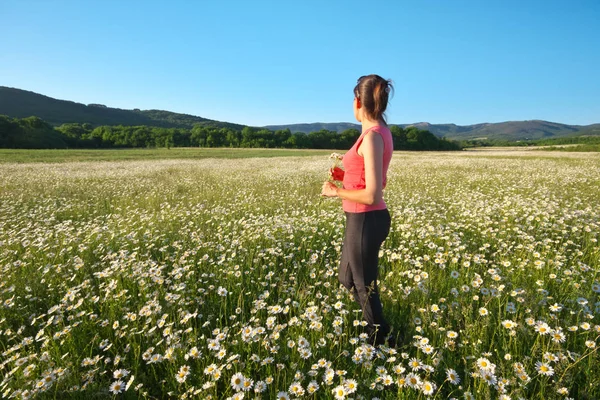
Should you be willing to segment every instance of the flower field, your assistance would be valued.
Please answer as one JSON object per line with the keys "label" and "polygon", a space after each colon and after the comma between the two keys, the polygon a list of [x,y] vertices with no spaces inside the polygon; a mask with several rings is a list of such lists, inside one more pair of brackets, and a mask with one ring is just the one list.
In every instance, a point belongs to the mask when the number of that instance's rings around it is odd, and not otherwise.
{"label": "flower field", "polygon": [[392,216],[392,228],[380,254],[380,291],[386,319],[406,338],[401,348],[370,347],[363,332],[360,309],[336,279],[345,219],[339,201],[318,196],[331,162],[326,155],[298,157],[0,164],[0,395],[5,398],[77,399],[81,398],[320,399],[600,399],[600,155],[589,153],[512,152],[394,153],[384,197]]}

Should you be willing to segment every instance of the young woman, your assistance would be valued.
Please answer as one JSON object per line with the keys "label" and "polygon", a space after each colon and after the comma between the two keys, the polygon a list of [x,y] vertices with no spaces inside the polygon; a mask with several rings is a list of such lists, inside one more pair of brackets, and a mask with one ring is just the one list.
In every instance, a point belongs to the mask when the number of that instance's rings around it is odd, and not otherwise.
{"label": "young woman", "polygon": [[[360,305],[366,322],[370,343],[376,345],[385,344],[390,328],[383,316],[377,285],[379,249],[389,233],[391,218],[382,194],[387,180],[386,175],[393,151],[392,135],[386,123],[384,113],[387,107],[389,94],[393,88],[390,80],[386,80],[377,75],[361,76],[354,90],[353,108],[355,117],[362,125],[362,133],[353,146],[342,158],[344,169],[334,168],[330,171],[332,179],[343,182],[343,187],[339,188],[331,182],[324,182],[321,196],[341,198],[346,218],[346,228],[339,270],[339,281],[352,292],[356,301]],[[394,346],[396,342],[389,337],[388,344]]]}

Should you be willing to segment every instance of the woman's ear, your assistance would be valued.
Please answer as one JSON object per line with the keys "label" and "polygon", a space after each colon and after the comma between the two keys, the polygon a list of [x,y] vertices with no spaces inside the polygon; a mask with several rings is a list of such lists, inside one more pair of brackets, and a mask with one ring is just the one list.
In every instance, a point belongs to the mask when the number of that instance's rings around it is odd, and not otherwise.
{"label": "woman's ear", "polygon": [[357,104],[357,108],[361,108],[361,102],[359,98],[356,99]]}

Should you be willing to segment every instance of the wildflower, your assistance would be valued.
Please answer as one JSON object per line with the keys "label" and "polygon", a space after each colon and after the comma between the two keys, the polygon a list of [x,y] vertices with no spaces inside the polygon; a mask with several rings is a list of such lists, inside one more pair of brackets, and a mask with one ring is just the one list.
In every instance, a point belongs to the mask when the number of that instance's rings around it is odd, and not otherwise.
{"label": "wildflower", "polygon": [[562,387],[558,389],[557,388],[557,393],[563,395],[567,396],[569,392],[567,388],[566,387]]}
{"label": "wildflower", "polygon": [[538,322],[535,327],[535,331],[539,333],[541,335],[546,335],[551,333],[552,331],[552,329],[544,322]]}
{"label": "wildflower", "polygon": [[217,365],[213,363],[214,364],[211,364],[206,367],[205,366],[204,373],[207,375],[211,375],[217,369]]}
{"label": "wildflower", "polygon": [[183,366],[181,366],[177,374],[176,375],[176,380],[180,383],[181,383],[185,382],[187,378],[190,373],[190,367],[185,365]]}
{"label": "wildflower", "polygon": [[109,391],[114,394],[117,394],[122,392],[124,388],[124,382],[120,380],[113,382],[110,386]]}
{"label": "wildflower", "polygon": [[549,306],[550,311],[553,312],[558,312],[562,310],[563,306],[557,303],[552,304],[554,305]]}
{"label": "wildflower", "polygon": [[421,385],[421,389],[424,394],[427,395],[431,395],[435,391],[436,387],[434,383],[427,381],[423,381]]}
{"label": "wildflower", "polygon": [[385,386],[387,386],[391,385],[394,381],[392,377],[388,374],[385,374],[380,376],[382,384]]}
{"label": "wildflower", "polygon": [[448,337],[446,338],[452,339],[456,339],[458,337],[458,333],[454,331],[450,330],[451,331],[448,331],[446,335]]}
{"label": "wildflower", "polygon": [[425,354],[430,354],[434,351],[434,347],[430,345],[424,345],[426,346],[422,346],[421,349]]}
{"label": "wildflower", "polygon": [[357,388],[357,382],[353,379],[348,379],[344,381],[344,385],[347,394],[351,394],[355,392]]}
{"label": "wildflower", "polygon": [[421,365],[422,365],[420,361],[414,357],[409,360],[409,365],[412,370],[415,371],[419,369],[420,369]]}
{"label": "wildflower", "polygon": [[487,358],[482,358],[484,357],[477,359],[477,366],[483,371],[493,371],[495,367]]}
{"label": "wildflower", "polygon": [[405,372],[405,368],[400,364],[396,364],[398,365],[394,366],[394,372],[397,374],[401,374]]}
{"label": "wildflower", "polygon": [[131,376],[127,383],[125,387],[125,391],[127,391],[133,382],[135,378],[134,374],[133,376],[132,374]]}
{"label": "wildflower", "polygon": [[318,383],[314,380],[313,380],[308,384],[307,389],[308,393],[311,394],[315,393],[319,388],[319,387]]}
{"label": "wildflower", "polygon": [[332,391],[336,400],[338,400],[345,399],[347,392],[346,394],[346,390],[343,385],[338,385],[340,386],[335,387]]}
{"label": "wildflower", "polygon": [[548,376],[552,376],[554,374],[554,370],[549,364],[542,362],[537,362],[535,365],[537,370],[539,374]]}
{"label": "wildflower", "polygon": [[231,385],[234,390],[239,391],[243,388],[243,383],[246,378],[242,374],[238,372],[239,373],[234,374],[231,379]]}
{"label": "wildflower", "polygon": [[558,330],[554,330],[551,335],[552,336],[552,340],[557,343],[561,343],[565,341],[566,340],[566,336],[565,335],[562,331]]}
{"label": "wildflower", "polygon": [[255,385],[254,386],[254,392],[257,393],[261,393],[267,390],[267,384],[263,381],[257,381]]}
{"label": "wildflower", "polygon": [[416,374],[412,373],[408,373],[406,377],[406,381],[409,387],[416,389],[421,385],[421,381],[419,377]]}
{"label": "wildflower", "polygon": [[591,325],[587,322],[582,322],[584,323],[580,324],[581,329],[585,330],[589,330],[591,327]]}
{"label": "wildflower", "polygon": [[454,369],[447,369],[446,372],[447,379],[450,383],[454,385],[458,385],[460,383],[460,379],[457,373]]}
{"label": "wildflower", "polygon": [[291,384],[289,388],[289,392],[297,397],[300,397],[304,395],[305,391],[304,389],[299,382],[296,381]]}
{"label": "wildflower", "polygon": [[199,358],[201,355],[201,353],[195,345],[193,348],[191,348],[188,354],[191,357],[195,359]]}
{"label": "wildflower", "polygon": [[497,379],[495,375],[489,370],[485,370],[482,374],[482,377],[490,387],[496,385],[497,381]]}
{"label": "wildflower", "polygon": [[502,325],[507,329],[514,329],[517,325],[518,324],[511,320],[504,320],[503,322],[502,320]]}

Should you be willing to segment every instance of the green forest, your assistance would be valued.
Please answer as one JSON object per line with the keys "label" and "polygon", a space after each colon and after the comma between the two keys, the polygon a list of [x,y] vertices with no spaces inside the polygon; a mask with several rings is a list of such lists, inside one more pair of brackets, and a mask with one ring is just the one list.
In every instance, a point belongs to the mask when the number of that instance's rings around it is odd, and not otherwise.
{"label": "green forest", "polygon": [[[14,118],[0,115],[0,148],[26,149],[107,148],[208,147],[255,148],[326,149],[349,149],[360,135],[358,129],[348,129],[339,133],[335,131],[323,130],[308,133],[292,132],[288,129],[272,131],[264,128],[255,128],[246,126],[240,129],[233,127],[219,127],[197,124],[190,128],[171,128],[148,126],[94,126],[88,123],[68,123],[55,127],[38,117]],[[397,126],[391,126],[395,150],[461,150],[460,143],[438,138],[430,132],[413,127],[404,128]]]}

